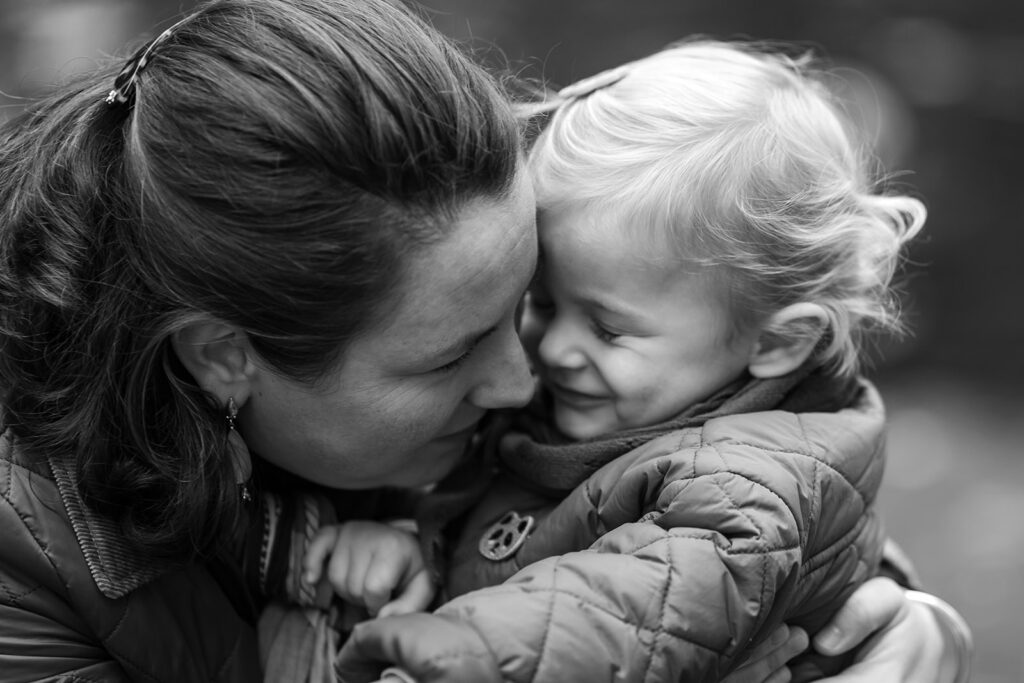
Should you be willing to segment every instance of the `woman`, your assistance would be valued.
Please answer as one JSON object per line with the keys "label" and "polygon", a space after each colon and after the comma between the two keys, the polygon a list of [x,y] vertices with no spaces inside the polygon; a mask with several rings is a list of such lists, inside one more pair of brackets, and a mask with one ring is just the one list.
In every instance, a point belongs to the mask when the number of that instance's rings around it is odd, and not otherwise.
{"label": "woman", "polygon": [[[238,550],[246,538],[253,487],[324,486],[333,488],[338,515],[373,517],[384,487],[414,488],[438,480],[454,467],[485,411],[525,403],[533,387],[514,325],[515,308],[533,273],[536,256],[532,194],[520,167],[519,133],[505,100],[489,77],[406,11],[378,0],[222,0],[208,4],[139,51],[119,72],[105,69],[67,85],[33,106],[0,134],[0,384],[3,388],[0,502],[0,672],[4,681],[64,680],[253,681],[261,677],[253,624],[264,597],[247,589]],[[857,640],[907,604],[870,598],[869,617],[855,619]],[[751,667],[748,680],[762,680],[789,652],[786,647]],[[924,610],[922,619],[933,645],[943,640]],[[900,662],[920,655],[896,645]]]}

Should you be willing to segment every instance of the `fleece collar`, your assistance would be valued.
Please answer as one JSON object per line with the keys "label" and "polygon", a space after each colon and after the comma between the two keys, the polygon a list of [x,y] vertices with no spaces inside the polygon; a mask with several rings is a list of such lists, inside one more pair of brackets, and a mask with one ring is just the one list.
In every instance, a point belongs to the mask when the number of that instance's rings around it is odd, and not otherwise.
{"label": "fleece collar", "polygon": [[94,582],[105,597],[118,599],[160,576],[177,565],[165,559],[155,559],[128,542],[116,523],[107,517],[93,512],[84,502],[78,490],[75,464],[72,459],[51,460],[50,465],[62,501]]}
{"label": "fleece collar", "polygon": [[574,442],[560,434],[549,419],[552,412],[544,395],[529,409],[514,418],[500,442],[499,457],[501,467],[523,485],[545,495],[562,497],[607,463],[657,437],[681,429],[699,427],[712,418],[772,410],[785,410],[791,412],[833,412],[852,404],[859,390],[859,384],[855,378],[840,378],[813,367],[805,366],[785,376],[771,379],[742,378],[703,402],[696,404],[674,418],[656,425],[628,430]]}

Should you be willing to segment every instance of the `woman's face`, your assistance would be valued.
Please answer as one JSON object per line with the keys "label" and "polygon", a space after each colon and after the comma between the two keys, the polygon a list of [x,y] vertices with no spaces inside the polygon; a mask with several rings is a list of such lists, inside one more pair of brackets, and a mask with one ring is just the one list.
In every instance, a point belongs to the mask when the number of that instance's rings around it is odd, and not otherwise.
{"label": "woman's face", "polygon": [[267,460],[310,481],[337,488],[359,489],[386,486],[414,487],[437,481],[450,471],[462,455],[477,424],[487,409],[522,406],[532,395],[533,383],[515,328],[515,310],[533,275],[537,255],[534,197],[530,186],[521,173],[513,192],[504,200],[482,199],[471,203],[460,213],[449,235],[412,256],[406,275],[381,321],[349,345],[338,367],[313,388],[260,367],[253,376],[251,395],[240,413],[240,429],[248,445]]}

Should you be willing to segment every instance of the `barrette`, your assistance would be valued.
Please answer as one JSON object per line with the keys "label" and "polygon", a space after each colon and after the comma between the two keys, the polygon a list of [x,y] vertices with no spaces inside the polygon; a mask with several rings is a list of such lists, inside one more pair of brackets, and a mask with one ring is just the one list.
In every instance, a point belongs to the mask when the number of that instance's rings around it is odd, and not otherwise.
{"label": "barrette", "polygon": [[131,100],[137,78],[152,57],[154,50],[161,44],[167,41],[174,31],[195,15],[189,15],[174,24],[162,32],[156,39],[140,48],[135,52],[115,78],[113,89],[109,92],[105,99],[105,103],[110,106],[117,106],[127,104]]}
{"label": "barrette", "polygon": [[606,88],[617,83],[627,76],[629,72],[629,65],[623,65],[618,67],[604,71],[571,84],[561,89],[558,93],[559,97],[566,99],[577,99],[585,97],[600,89]]}

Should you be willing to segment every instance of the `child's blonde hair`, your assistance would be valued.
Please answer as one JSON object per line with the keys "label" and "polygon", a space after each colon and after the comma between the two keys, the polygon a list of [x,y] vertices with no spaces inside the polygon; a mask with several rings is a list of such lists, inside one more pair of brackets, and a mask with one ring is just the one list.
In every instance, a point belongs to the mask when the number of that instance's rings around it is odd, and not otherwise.
{"label": "child's blonde hair", "polygon": [[[674,263],[725,267],[731,306],[737,316],[737,327],[763,323],[769,314],[795,302],[814,302],[825,310],[830,322],[816,359],[843,374],[856,371],[863,333],[870,328],[899,330],[898,306],[890,286],[903,244],[921,228],[927,211],[916,198],[880,192],[866,150],[856,142],[837,102],[823,83],[824,73],[812,71],[809,57],[792,58],[747,44],[692,40],[563,89],[555,103],[552,118],[531,149],[530,164],[541,210],[568,206],[605,216],[599,223],[633,231],[639,244],[648,246],[653,260],[668,255]],[[767,329],[768,333],[790,335],[795,331]]]}

